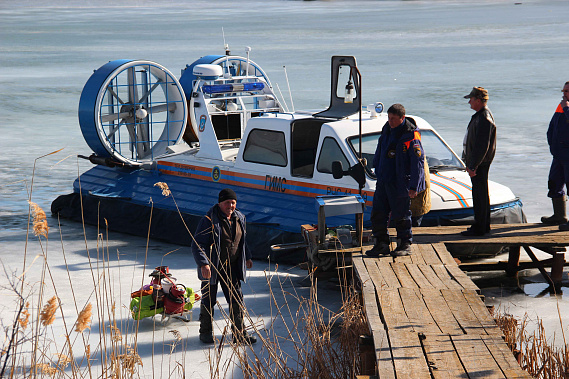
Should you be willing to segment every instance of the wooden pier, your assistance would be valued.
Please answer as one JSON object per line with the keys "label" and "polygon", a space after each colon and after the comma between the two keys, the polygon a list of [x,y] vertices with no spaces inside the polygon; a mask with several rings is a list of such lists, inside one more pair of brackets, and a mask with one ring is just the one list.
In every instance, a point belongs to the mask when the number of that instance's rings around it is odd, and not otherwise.
{"label": "wooden pier", "polygon": [[[458,251],[462,247],[474,246],[481,247],[509,247],[509,260],[497,268],[503,267],[508,275],[515,276],[520,269],[538,268],[546,282],[553,286],[557,286],[561,284],[565,259],[566,246],[569,246],[569,231],[559,231],[558,226],[549,226],[542,224],[493,224],[491,233],[480,237],[465,237],[460,234],[460,230],[465,230],[465,226],[426,227],[420,228],[413,228],[414,241],[418,243],[443,243],[454,246]],[[535,248],[551,255],[551,259],[539,260],[534,253],[531,248]],[[522,248],[530,258],[532,262],[520,262],[520,252]],[[492,269],[492,265],[479,265],[479,271]],[[549,273],[545,270],[545,266],[552,267]],[[473,267],[462,266],[473,271]]]}
{"label": "wooden pier", "polygon": [[[382,378],[530,378],[529,374],[522,370],[504,341],[502,333],[484,304],[479,294],[479,289],[459,267],[442,242],[431,243],[413,243],[411,256],[393,258],[389,257],[371,258],[361,254],[353,254],[352,258],[355,275],[361,287],[363,302],[373,343],[377,375]],[[372,246],[364,246],[364,252]]]}

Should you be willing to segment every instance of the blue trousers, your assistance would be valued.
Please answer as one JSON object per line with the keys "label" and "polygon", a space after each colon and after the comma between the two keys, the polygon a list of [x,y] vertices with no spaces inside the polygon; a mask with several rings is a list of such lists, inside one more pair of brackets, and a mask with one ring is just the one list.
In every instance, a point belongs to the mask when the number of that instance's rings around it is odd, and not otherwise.
{"label": "blue trousers", "polygon": [[395,183],[386,183],[378,181],[374,195],[372,212],[371,213],[372,233],[378,242],[384,242],[389,243],[389,239],[388,226],[390,222],[394,223],[397,233],[397,238],[404,242],[412,243],[412,223],[410,207],[410,199],[408,194],[403,195],[398,192]]}
{"label": "blue trousers", "polygon": [[553,198],[563,197],[565,194],[564,187],[569,181],[569,162],[553,158],[550,169],[548,180],[548,197]]}

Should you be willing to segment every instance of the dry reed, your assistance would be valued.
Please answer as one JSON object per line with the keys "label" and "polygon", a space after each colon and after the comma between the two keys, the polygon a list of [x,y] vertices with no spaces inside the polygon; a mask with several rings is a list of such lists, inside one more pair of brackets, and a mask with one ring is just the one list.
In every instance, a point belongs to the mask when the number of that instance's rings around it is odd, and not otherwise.
{"label": "dry reed", "polygon": [[158,182],[153,185],[159,187],[162,191],[162,195],[166,197],[167,197],[171,195],[171,192],[166,182]]}
{"label": "dry reed", "polygon": [[55,320],[55,313],[59,306],[59,301],[54,295],[45,305],[40,314],[40,320],[43,326],[47,326],[52,324]]}
{"label": "dry reed", "polygon": [[30,316],[29,309],[29,302],[26,302],[25,307],[22,311],[21,313],[21,317],[18,320],[19,326],[24,330],[25,330],[28,324]]}
{"label": "dry reed", "polygon": [[521,367],[529,373],[533,378],[544,379],[565,379],[569,378],[569,344],[559,347],[555,345],[555,335],[552,340],[548,340],[542,320],[538,318],[535,322],[535,328],[532,328],[527,314],[520,320],[509,314],[505,313],[500,313],[495,319],[504,334],[506,342],[516,358]]}
{"label": "dry reed", "polygon": [[92,316],[92,305],[90,302],[80,313],[77,318],[75,331],[79,333],[83,332],[86,328],[90,329],[91,320]]}
{"label": "dry reed", "polygon": [[42,236],[46,238],[48,237],[48,233],[49,229],[45,213],[42,208],[35,203],[30,201],[29,203],[33,220],[32,219],[33,227],[33,231],[34,235],[38,236]]}
{"label": "dry reed", "polygon": [[[358,352],[358,339],[361,334],[368,334],[368,329],[363,310],[358,295],[353,287],[346,281],[342,281],[343,305],[340,311],[335,313],[318,304],[317,279],[313,277],[314,271],[309,274],[312,284],[308,299],[285,289],[284,282],[276,273],[266,273],[271,302],[274,306],[275,313],[270,328],[263,328],[255,324],[244,306],[244,318],[250,321],[251,327],[258,335],[262,347],[253,349],[246,349],[246,345],[239,343],[231,343],[230,359],[226,359],[223,350],[228,346],[223,342],[229,339],[226,326],[216,348],[211,350],[209,357],[211,378],[221,378],[227,376],[232,364],[238,366],[245,378],[355,378],[360,371],[361,364]],[[275,328],[276,323],[281,323],[285,331],[284,335]],[[220,308],[227,324],[231,323],[229,315]],[[271,280],[274,276],[278,278],[278,287],[274,289]],[[277,302],[277,295],[282,295],[284,303]]]}

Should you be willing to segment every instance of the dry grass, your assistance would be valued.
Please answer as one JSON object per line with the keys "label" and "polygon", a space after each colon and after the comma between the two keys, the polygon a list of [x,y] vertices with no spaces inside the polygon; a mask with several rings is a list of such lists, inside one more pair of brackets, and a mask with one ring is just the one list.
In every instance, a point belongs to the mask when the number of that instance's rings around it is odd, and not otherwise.
{"label": "dry grass", "polygon": [[548,339],[542,321],[538,319],[534,322],[530,322],[527,314],[520,320],[509,314],[505,313],[500,313],[495,319],[498,324],[504,333],[506,342],[516,358],[521,367],[529,373],[532,377],[542,379],[558,379],[569,378],[569,344],[564,342],[563,347],[556,347],[555,342],[555,336],[552,340]]}
{"label": "dry grass", "polygon": [[[261,325],[257,325],[245,309],[244,317],[249,320],[252,330],[257,334],[259,341],[255,349],[251,349],[246,345],[232,343],[226,329],[210,353],[210,373],[212,378],[222,378],[228,376],[231,364],[237,365],[241,370],[245,378],[354,378],[360,371],[358,344],[359,336],[369,332],[358,294],[345,280],[342,284],[344,296],[342,309],[336,313],[320,305],[318,301],[316,279],[310,273],[312,284],[309,297],[305,298],[287,290],[283,279],[274,272],[266,275],[271,302],[275,313],[270,327],[266,328]],[[222,352],[229,347],[231,349],[228,361]],[[284,303],[277,302],[277,295],[283,295]],[[225,313],[225,322],[230,325],[230,317]],[[277,289],[272,284],[274,278],[278,279]]]}

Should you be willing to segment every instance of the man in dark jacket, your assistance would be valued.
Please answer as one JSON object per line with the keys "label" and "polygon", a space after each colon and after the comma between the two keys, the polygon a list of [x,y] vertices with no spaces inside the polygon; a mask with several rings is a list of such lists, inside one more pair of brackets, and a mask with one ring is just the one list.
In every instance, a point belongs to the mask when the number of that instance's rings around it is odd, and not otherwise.
{"label": "man in dark jacket", "polygon": [[564,188],[569,182],[569,82],[566,82],[562,90],[563,96],[550,122],[547,134],[547,139],[553,159],[551,164],[548,181],[548,197],[552,198],[554,213],[551,217],[542,217],[541,221],[546,224],[555,225],[560,224],[560,230],[569,230],[569,226],[566,215],[566,198]]}
{"label": "man in dark jacket", "polygon": [[489,98],[487,90],[481,87],[473,87],[472,91],[463,98],[469,98],[469,103],[472,109],[476,112],[472,117],[467,130],[463,145],[463,160],[466,165],[466,170],[471,178],[474,215],[474,224],[461,234],[467,236],[481,236],[490,232],[490,206],[488,186],[488,176],[490,165],[494,157],[496,148],[496,127],[493,116],[486,105]]}
{"label": "man in dark jacket", "polygon": [[425,189],[424,154],[421,143],[421,136],[413,119],[405,116],[405,108],[400,104],[394,104],[388,110],[388,121],[383,127],[374,156],[373,165],[377,179],[371,215],[372,233],[376,241],[374,247],[365,253],[370,256],[388,255],[390,252],[388,226],[390,219],[395,225],[397,232],[398,246],[391,254],[395,256],[402,256],[410,254],[412,239],[412,223],[410,205],[410,199],[415,197]]}
{"label": "man in dark jacket", "polygon": [[245,281],[246,269],[252,268],[251,254],[247,248],[246,237],[245,218],[243,214],[236,209],[237,196],[233,190],[227,188],[220,192],[218,198],[218,204],[214,205],[200,221],[195,234],[191,249],[198,268],[198,276],[202,283],[201,287],[202,295],[200,310],[200,340],[205,343],[214,343],[212,322],[219,282],[229,306],[229,313],[231,318],[234,343],[255,343],[257,339],[253,336],[248,336],[244,329],[243,318],[243,311],[244,303],[241,288],[241,281]]}

